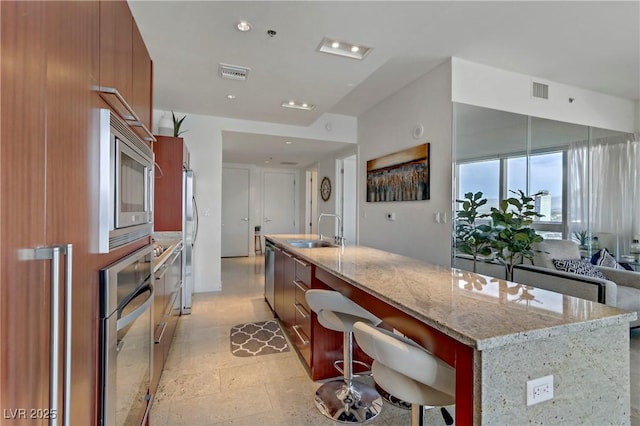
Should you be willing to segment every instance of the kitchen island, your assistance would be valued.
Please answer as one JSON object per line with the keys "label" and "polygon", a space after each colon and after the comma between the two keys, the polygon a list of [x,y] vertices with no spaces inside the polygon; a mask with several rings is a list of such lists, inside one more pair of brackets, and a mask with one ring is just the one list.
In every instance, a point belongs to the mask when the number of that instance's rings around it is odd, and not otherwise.
{"label": "kitchen island", "polygon": [[[363,246],[299,248],[290,243],[296,240],[318,240],[316,235],[266,235],[279,249],[312,269],[311,288],[331,288],[339,291],[382,319],[384,325],[408,336],[456,368],[456,424],[629,424],[630,409],[629,346],[629,321],[635,320],[636,314],[593,302],[460,270],[431,265],[415,259]],[[553,375],[553,399],[527,406],[527,381]],[[309,346],[321,345],[322,334],[311,332]],[[310,356],[309,363],[323,362],[320,357]]]}

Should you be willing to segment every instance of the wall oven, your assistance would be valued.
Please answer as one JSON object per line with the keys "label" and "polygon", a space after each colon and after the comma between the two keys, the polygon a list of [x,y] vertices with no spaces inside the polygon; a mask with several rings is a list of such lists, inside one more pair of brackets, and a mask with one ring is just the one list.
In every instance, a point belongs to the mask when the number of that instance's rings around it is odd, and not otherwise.
{"label": "wall oven", "polygon": [[100,311],[100,426],[138,426],[145,423],[153,396],[149,394],[152,362],[153,358],[153,316],[152,247],[147,246],[100,270],[101,301]]}
{"label": "wall oven", "polygon": [[98,252],[105,253],[151,234],[153,215],[153,177],[154,165],[152,149],[133,132],[127,125],[108,109],[100,109],[100,115],[99,212],[99,221]]}

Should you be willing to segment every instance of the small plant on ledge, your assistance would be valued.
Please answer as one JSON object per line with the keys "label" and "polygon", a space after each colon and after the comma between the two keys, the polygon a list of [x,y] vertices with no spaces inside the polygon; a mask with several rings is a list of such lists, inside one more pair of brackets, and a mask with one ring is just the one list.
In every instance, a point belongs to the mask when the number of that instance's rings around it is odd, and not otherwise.
{"label": "small plant on ledge", "polygon": [[182,134],[186,132],[186,130],[180,130],[183,123],[186,117],[186,115],[184,115],[181,119],[177,119],[177,118],[173,111],[172,110],[173,127],[174,133],[173,137],[178,137]]}
{"label": "small plant on ledge", "polygon": [[591,239],[590,233],[586,230],[581,230],[583,231],[575,231],[573,234],[573,238],[578,242],[581,249],[587,249],[589,246]]}

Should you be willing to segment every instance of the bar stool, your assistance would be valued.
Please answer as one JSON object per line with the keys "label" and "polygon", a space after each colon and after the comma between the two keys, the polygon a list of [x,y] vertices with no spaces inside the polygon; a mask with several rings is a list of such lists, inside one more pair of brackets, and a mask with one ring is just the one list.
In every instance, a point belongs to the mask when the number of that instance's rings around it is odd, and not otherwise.
{"label": "bar stool", "polygon": [[254,253],[257,254],[263,254],[262,245],[261,230],[261,226],[255,226],[254,231]]}
{"label": "bar stool", "polygon": [[343,373],[343,379],[330,381],[322,385],[316,392],[314,400],[317,407],[321,413],[335,421],[343,423],[359,423],[371,420],[379,414],[382,408],[383,402],[379,394],[373,387],[361,382],[354,380],[353,367],[353,354],[352,339],[353,323],[361,322],[376,326],[381,320],[338,292],[334,291],[313,289],[307,291],[305,296],[310,308],[317,314],[318,322],[326,328],[343,333],[343,368],[339,369],[334,362],[337,369]]}
{"label": "bar stool", "polygon": [[453,419],[443,406],[455,404],[455,369],[437,358],[414,342],[408,339],[365,322],[356,322],[353,327],[353,332],[356,340],[361,349],[374,359],[372,369],[374,380],[395,396],[412,404],[412,426],[422,425],[424,418],[424,410],[439,406],[446,424],[453,424]]}

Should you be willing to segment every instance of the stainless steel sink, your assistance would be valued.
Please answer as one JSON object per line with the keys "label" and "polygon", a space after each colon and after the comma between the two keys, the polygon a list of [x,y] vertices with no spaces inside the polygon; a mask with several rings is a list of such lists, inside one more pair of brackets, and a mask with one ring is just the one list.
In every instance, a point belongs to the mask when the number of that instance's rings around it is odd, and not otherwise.
{"label": "stainless steel sink", "polygon": [[332,247],[338,247],[334,244],[326,241],[320,240],[288,240],[287,243],[293,247],[304,248]]}

